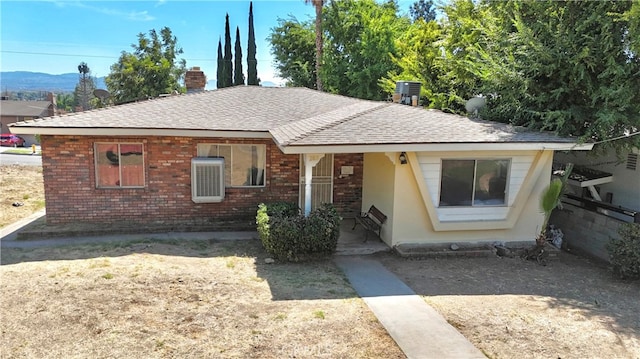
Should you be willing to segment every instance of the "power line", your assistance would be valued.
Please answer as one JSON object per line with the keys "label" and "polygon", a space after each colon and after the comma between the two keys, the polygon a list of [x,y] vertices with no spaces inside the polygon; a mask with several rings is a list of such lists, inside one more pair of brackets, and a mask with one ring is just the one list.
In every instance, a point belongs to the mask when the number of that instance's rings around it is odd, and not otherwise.
{"label": "power line", "polygon": [[0,50],[0,52],[5,53],[21,54],[32,55],[37,55],[58,56],[65,56],[69,57],[73,56],[80,57],[106,58],[118,59],[117,58],[119,57],[108,56],[96,55],[92,55],[70,54],[52,53],[34,52],[12,51],[6,50]]}
{"label": "power line", "polygon": [[[18,51],[4,50],[0,50],[1,53],[21,54],[30,55],[60,56],[69,57],[78,57],[99,58],[114,59],[118,59],[119,57],[100,55],[73,54],[64,53],[52,53],[38,52]],[[214,62],[218,59],[210,58],[206,58],[188,59],[188,58],[184,60],[195,62],[200,61],[209,61]],[[271,59],[267,60],[261,60],[259,59],[256,61],[261,62],[272,61]]]}

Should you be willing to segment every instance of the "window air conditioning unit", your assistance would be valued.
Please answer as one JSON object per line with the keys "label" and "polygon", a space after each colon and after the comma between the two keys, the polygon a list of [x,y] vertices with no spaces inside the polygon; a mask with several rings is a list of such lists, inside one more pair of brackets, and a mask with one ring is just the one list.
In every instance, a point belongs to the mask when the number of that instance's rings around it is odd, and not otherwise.
{"label": "window air conditioning unit", "polygon": [[224,158],[192,158],[192,171],[191,175],[192,179],[192,201],[196,203],[204,203],[219,202],[223,201],[225,194],[225,189]]}

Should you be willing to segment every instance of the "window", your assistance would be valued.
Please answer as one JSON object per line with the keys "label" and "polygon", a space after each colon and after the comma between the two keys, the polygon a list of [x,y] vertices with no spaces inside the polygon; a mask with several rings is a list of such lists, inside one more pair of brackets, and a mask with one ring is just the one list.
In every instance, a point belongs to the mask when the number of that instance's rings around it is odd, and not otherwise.
{"label": "window", "polygon": [[144,170],[143,145],[139,143],[96,143],[94,152],[95,156],[96,170],[96,187],[101,188],[141,187],[145,186]]}
{"label": "window", "polygon": [[224,158],[224,182],[226,187],[249,187],[264,186],[265,182],[264,176],[265,172],[266,145],[234,144],[198,144],[197,151],[198,157],[217,158]]}
{"label": "window", "polygon": [[225,177],[225,162],[223,158],[194,158],[192,161],[192,200],[197,203],[216,202],[220,202],[224,199],[225,191],[224,181]]}
{"label": "window", "polygon": [[505,159],[479,160],[468,160],[442,160],[441,177],[440,206],[493,206],[505,205],[506,201],[506,186],[510,160]]}

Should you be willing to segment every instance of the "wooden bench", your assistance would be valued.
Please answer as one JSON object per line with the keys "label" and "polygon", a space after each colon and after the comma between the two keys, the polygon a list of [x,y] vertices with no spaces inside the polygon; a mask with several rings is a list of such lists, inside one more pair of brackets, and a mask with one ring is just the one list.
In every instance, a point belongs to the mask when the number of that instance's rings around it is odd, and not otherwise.
{"label": "wooden bench", "polygon": [[365,238],[364,242],[368,241],[368,232],[371,231],[377,234],[380,239],[382,225],[386,222],[387,216],[377,209],[373,204],[366,213],[362,213],[354,218],[354,225],[352,229],[353,230],[356,228],[357,224],[361,224],[365,229]]}

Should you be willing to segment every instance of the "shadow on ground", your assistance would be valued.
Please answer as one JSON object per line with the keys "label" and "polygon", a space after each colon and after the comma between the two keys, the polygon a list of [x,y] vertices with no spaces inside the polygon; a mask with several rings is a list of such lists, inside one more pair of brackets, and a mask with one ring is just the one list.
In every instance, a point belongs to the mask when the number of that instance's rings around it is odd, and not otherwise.
{"label": "shadow on ground", "polygon": [[[458,297],[463,298],[476,297],[487,302],[486,308],[492,309],[492,300],[501,296],[517,296],[524,301],[528,300],[543,308],[574,312],[577,318],[584,317],[594,319],[601,323],[607,323],[612,332],[635,338],[640,337],[640,281],[624,281],[615,278],[606,266],[601,263],[593,261],[562,251],[557,257],[551,258],[545,267],[534,262],[513,258],[490,257],[486,258],[438,258],[415,260],[402,259],[391,255],[377,255],[378,259],[416,292],[426,298],[449,297]],[[500,302],[494,301],[496,312],[500,312]]]}

